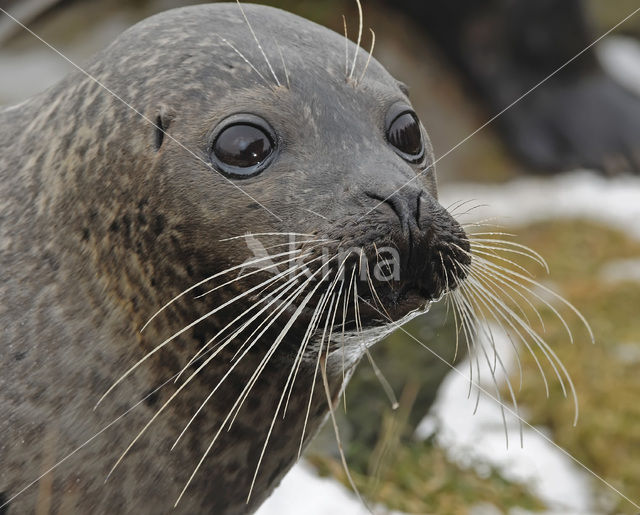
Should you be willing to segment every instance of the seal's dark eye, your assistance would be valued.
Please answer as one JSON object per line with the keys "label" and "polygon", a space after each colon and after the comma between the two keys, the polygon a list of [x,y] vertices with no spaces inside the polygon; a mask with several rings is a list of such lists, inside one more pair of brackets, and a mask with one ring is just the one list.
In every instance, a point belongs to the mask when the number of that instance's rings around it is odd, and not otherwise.
{"label": "seal's dark eye", "polygon": [[393,119],[387,130],[387,139],[395,148],[401,156],[410,161],[417,161],[422,157],[424,148],[420,126],[415,114],[411,112],[404,112]]}
{"label": "seal's dark eye", "polygon": [[220,171],[236,178],[246,178],[257,174],[266,168],[275,147],[274,138],[266,123],[248,123],[239,121],[235,123],[225,123],[215,136],[211,151],[211,157],[213,162]]}

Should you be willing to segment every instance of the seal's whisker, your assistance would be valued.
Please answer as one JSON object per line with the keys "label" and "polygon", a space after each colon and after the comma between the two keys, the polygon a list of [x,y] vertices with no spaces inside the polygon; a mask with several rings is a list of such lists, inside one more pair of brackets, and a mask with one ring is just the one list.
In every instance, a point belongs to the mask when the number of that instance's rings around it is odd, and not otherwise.
{"label": "seal's whisker", "polygon": [[[274,414],[258,461],[248,494],[247,501],[250,499],[260,467],[273,430],[274,425],[286,394],[286,385],[285,385]],[[298,317],[304,307],[322,284],[320,280],[318,283],[303,301],[297,309],[291,320],[286,323],[290,327]],[[292,367],[287,380],[287,384],[290,381],[294,372],[294,368]],[[326,262],[324,266],[330,263],[337,256],[335,256]],[[284,334],[283,334],[277,338],[279,339],[284,338]]]}
{"label": "seal's whisker", "polygon": [[[270,292],[269,296],[277,295],[272,300],[265,305],[238,329],[235,330],[229,338],[234,339],[246,329],[253,321],[257,319],[273,305],[277,301],[289,292],[296,284],[298,279],[307,273],[303,270],[290,278],[290,279]],[[176,381],[184,371],[203,354],[215,340],[235,323],[243,318],[267,299],[260,298],[221,329],[192,357],[179,374]],[[250,339],[263,325],[259,325],[247,339]],[[293,274],[298,269],[304,268],[300,266],[288,272]],[[268,319],[265,318],[262,323],[266,323]]]}
{"label": "seal's whisker", "polygon": [[[485,299],[492,303],[496,309],[495,313],[497,322],[502,325],[501,320],[505,323],[515,332],[519,339],[525,346],[533,358],[539,370],[545,386],[545,391],[548,398],[549,395],[549,385],[542,365],[528,340],[517,327],[521,327],[536,343],[536,339],[530,334],[533,330],[523,321],[499,299],[490,296],[490,301],[485,295]],[[486,292],[479,291],[477,285],[474,283],[472,278],[468,278],[465,282],[460,291],[465,291],[465,289],[473,287],[473,291],[468,294],[474,294],[481,295]],[[541,348],[542,352],[552,365],[557,376],[559,375],[558,371],[553,361],[545,350]],[[473,285],[467,287],[466,284]],[[522,321],[521,325],[518,321]]]}
{"label": "seal's whisker", "polygon": [[[470,229],[481,228],[489,228],[493,229],[500,228],[504,228],[504,226],[496,224],[496,220],[500,219],[496,217],[491,217],[478,220],[465,222],[459,222],[460,226],[468,232],[468,237],[472,234],[483,234],[481,233],[471,233]],[[500,234],[499,232],[495,234]]]}
{"label": "seal's whisker", "polygon": [[465,254],[471,258],[480,262],[488,261],[494,263],[495,266],[509,270],[505,266],[486,259],[484,256],[509,264],[532,277],[534,276],[528,269],[510,259],[503,256],[493,251],[483,251],[473,247],[471,252],[468,252],[456,244],[451,244],[447,243],[446,245],[450,248],[454,248]]}
{"label": "seal's whisker", "polygon": [[547,262],[539,253],[527,246],[519,243],[510,241],[510,240],[490,238],[484,238],[470,237],[469,239],[471,244],[476,246],[485,245],[487,243],[496,244],[505,247],[513,247],[527,253],[530,257],[543,266],[548,274],[549,268]]}
{"label": "seal's whisker", "polygon": [[[154,414],[137,435],[130,443],[112,467],[105,480],[109,478],[130,450],[157,418],[171,403],[181,392],[199,373],[202,370],[232,342],[236,335],[235,334],[230,337],[218,348],[198,366],[198,367],[177,389],[169,398]],[[232,372],[239,361],[232,365],[222,379],[218,383],[210,395],[207,400],[211,397],[214,392],[219,388],[226,378]],[[204,405],[204,402],[187,424],[171,448],[173,449],[181,437],[200,411]]]}
{"label": "seal's whisker", "polygon": [[[346,318],[348,311],[349,299],[353,287],[355,276],[356,269],[353,267],[351,275],[349,282],[349,286],[347,290],[345,290],[345,296],[343,301],[343,305],[342,334],[342,377],[343,383],[345,380],[345,344],[344,346]],[[347,409],[346,396],[346,389],[343,389],[343,395],[344,409],[346,414]],[[347,255],[350,256],[351,252]]]}
{"label": "seal's whisker", "polygon": [[[376,305],[378,305],[384,312],[387,317],[391,318],[386,308],[381,300],[372,280],[370,273],[369,267],[367,265],[366,269],[367,277],[368,284],[373,296]],[[377,253],[377,248],[376,251]]]}
{"label": "seal's whisker", "polygon": [[459,349],[459,344],[460,330],[457,318],[457,314],[452,304],[453,302],[451,295],[447,295],[446,302],[447,316],[450,310],[454,316],[455,338],[455,344],[454,355],[452,361],[454,364],[457,360]]}
{"label": "seal's whisker", "polygon": [[[545,271],[548,270],[548,265],[544,257],[534,250],[526,245],[506,239],[506,237],[516,237],[510,233],[498,232],[476,232],[469,235],[469,242],[471,246],[483,246],[487,247],[494,246],[500,249],[516,249],[528,256],[545,268]],[[496,238],[492,236],[503,236],[500,238]]]}
{"label": "seal's whisker", "polygon": [[[256,233],[246,232],[241,235],[237,236],[220,239],[217,241],[223,242],[235,240],[240,239],[244,239],[248,237],[273,236],[281,236],[285,237],[296,236],[308,237],[312,238],[316,236],[315,234],[304,233],[288,232],[268,232]],[[326,240],[319,239],[316,241],[324,241]]]}
{"label": "seal's whisker", "polygon": [[[301,256],[297,255],[291,258],[274,263],[269,264],[247,273],[238,276],[214,287],[201,294],[194,297],[196,299],[200,299],[231,284],[242,280],[248,277],[258,274],[263,273],[275,268],[277,271],[279,266],[293,261],[295,262],[310,256],[312,254],[304,254]],[[291,273],[291,269],[288,268],[282,272],[273,273],[276,276],[282,276]]]}
{"label": "seal's whisker", "polygon": [[373,512],[362,496],[353,479],[348,466],[339,430],[335,416],[333,403],[331,397],[329,382],[328,383],[326,356],[322,356],[321,367],[321,374],[326,398],[337,444],[343,468],[352,489],[362,503],[371,514]]}
{"label": "seal's whisker", "polygon": [[345,15],[343,13],[342,17],[344,30],[345,50],[345,77],[347,77],[349,72],[348,65],[349,58],[348,57],[348,46],[349,42],[348,35],[347,24]]}
{"label": "seal's whisker", "polygon": [[543,331],[545,331],[545,325],[542,316],[531,300],[519,290],[513,287],[512,284],[497,280],[492,273],[482,273],[477,270],[471,272],[471,275],[481,282],[497,296],[499,296],[498,291],[509,299],[522,315],[526,322],[531,325],[525,311],[515,299],[508,293],[507,288],[511,291],[526,303],[536,316],[541,326]]}
{"label": "seal's whisker", "polygon": [[[485,318],[485,323],[478,324],[492,347],[494,355],[494,364],[492,368],[487,354],[481,339],[475,341],[480,345],[488,365],[496,390],[499,390],[495,375],[497,361],[505,377],[505,381],[509,390],[511,399],[515,409],[516,417],[520,420],[518,405],[508,372],[497,350],[493,333],[491,327],[487,325]],[[462,296],[466,299],[465,303],[469,312],[477,322],[479,319],[477,313],[483,310],[482,306],[490,311],[495,319],[496,317],[495,311],[491,305],[480,296]],[[508,434],[504,409],[502,413],[506,439],[506,444],[508,448]],[[520,432],[521,444],[523,440],[523,429],[520,421]],[[497,391],[498,399],[501,400],[500,393]],[[521,367],[519,372],[522,374]]]}
{"label": "seal's whisker", "polygon": [[537,299],[553,312],[554,314],[563,325],[572,344],[574,341],[573,335],[565,319],[551,303],[531,288],[515,279],[521,279],[553,296],[571,309],[585,325],[593,339],[590,327],[580,312],[571,304],[562,297],[534,280],[515,271],[502,267],[496,265],[489,261],[478,258],[478,267],[483,269],[483,273],[491,273],[496,280],[509,283],[521,289]]}
{"label": "seal's whisker", "polygon": [[[480,347],[490,370],[493,383],[500,408],[505,437],[505,445],[508,450],[509,444],[509,435],[503,398],[495,374],[495,368],[491,369],[490,362],[483,343],[480,343]],[[523,432],[522,423],[520,418],[518,406],[509,376],[500,356],[495,351],[495,346],[494,348],[494,357],[498,361],[505,376],[505,382],[509,390],[516,417],[519,422],[521,445],[523,444]],[[493,335],[490,336],[493,340]]]}
{"label": "seal's whisker", "polygon": [[[272,255],[274,256],[263,256],[263,259],[268,261],[266,265],[258,268],[258,269],[239,276],[215,287],[195,297],[197,299],[201,298],[228,285],[238,281],[249,276],[264,272],[275,267],[277,271],[279,266],[292,261],[299,262],[310,256],[308,252],[324,244],[324,242],[318,242],[317,244],[308,246],[309,247],[298,249],[293,249],[288,252]],[[270,258],[275,258],[284,255],[290,255],[294,253],[294,256],[288,259],[275,263],[274,264]],[[255,261],[244,262],[244,267],[240,268],[246,268],[252,265]],[[291,246],[290,242],[285,244],[281,244],[280,246]],[[293,270],[289,268],[283,273],[287,273]],[[296,255],[303,251],[307,253],[301,255]],[[314,243],[318,240],[308,240]],[[282,275],[281,271],[276,273]],[[264,248],[262,250],[268,250],[268,248]],[[224,274],[224,271],[219,273]]]}
{"label": "seal's whisker", "polygon": [[[457,351],[460,331],[462,331],[465,341],[467,352],[470,358],[469,361],[469,390],[467,395],[469,398],[471,391],[471,387],[473,380],[473,366],[471,358],[471,352],[470,343],[471,341],[470,336],[467,332],[462,315],[460,311],[458,296],[456,289],[449,294],[448,298],[451,303],[456,327],[456,349],[455,356],[457,356]],[[459,323],[457,322],[459,317]]]}
{"label": "seal's whisker", "polygon": [[[175,503],[177,505],[213,447],[219,436],[234,412],[238,412],[244,400],[248,395],[256,381],[258,377],[277,348],[312,297],[320,283],[310,292],[305,297],[274,341],[267,353],[256,370],[231,408],[205,451],[193,471]],[[330,260],[308,278],[299,289],[300,294],[303,290],[324,267],[329,264]],[[269,324],[270,326],[277,318],[297,297],[297,295],[288,300],[286,305],[281,308],[277,316],[274,315]],[[254,342],[267,330],[268,326],[257,336]],[[252,489],[255,482],[255,475],[251,488]],[[245,352],[249,352],[250,346]],[[250,489],[249,496],[252,494]]]}
{"label": "seal's whisker", "polygon": [[187,288],[164,305],[145,323],[141,330],[141,332],[163,311],[186,294],[200,286],[210,281],[233,271],[237,270],[265,261],[269,261],[275,258],[302,252],[302,249],[297,249],[285,252],[270,256],[261,257],[254,260],[230,267],[222,271],[212,275]]}
{"label": "seal's whisker", "polygon": [[[343,281],[340,280],[341,276],[347,258],[344,258],[340,265],[332,282],[318,304],[317,308],[322,304],[326,303],[326,298],[333,292],[338,281],[341,283],[340,290],[341,292],[343,285]],[[303,337],[301,344],[304,353],[310,338],[318,323],[313,318]],[[292,392],[293,392],[293,385],[296,379],[301,361],[295,366],[297,367],[287,397],[283,412],[283,419],[286,414]],[[311,397],[313,394],[313,384],[315,384],[315,378],[318,373],[314,373]],[[308,412],[303,429],[303,433],[302,440],[304,437],[304,427],[306,427],[306,421],[308,417]],[[316,309],[314,316],[318,310]]]}
{"label": "seal's whisker", "polygon": [[[481,283],[480,288],[486,288],[493,293],[496,298],[500,297],[496,289],[501,293],[509,298],[519,310],[528,325],[531,325],[523,310],[515,300],[497,283],[489,276],[470,272],[470,276],[480,283]],[[520,383],[522,386],[522,377],[523,373],[520,358],[519,352],[517,347],[509,335],[509,339],[516,354],[520,377]],[[512,288],[515,293],[521,296],[524,301],[529,304],[537,315],[542,324],[542,319],[538,311],[528,299],[518,291]],[[493,312],[494,319],[498,319],[497,318]]]}
{"label": "seal's whisker", "polygon": [[[472,316],[464,307],[465,296],[461,289],[454,290],[454,298],[456,302],[466,340],[475,344],[477,333],[477,321]],[[476,378],[475,383],[480,384],[481,380],[481,372],[477,353],[473,353],[469,347],[469,342],[467,345],[470,359],[470,377],[467,395],[467,399],[471,397],[473,383],[473,365],[475,359],[476,371]],[[479,404],[479,395],[477,395],[475,405],[472,414],[476,414]]]}
{"label": "seal's whisker", "polygon": [[282,86],[267,56],[247,16],[239,0],[235,0],[247,25],[261,53],[264,58],[269,69],[277,84],[277,86]]}
{"label": "seal's whisker", "polygon": [[[512,328],[515,328],[509,319],[513,320],[528,334],[541,350],[553,368],[558,378],[565,397],[568,395],[562,377],[559,372],[557,367],[559,367],[567,381],[574,401],[574,405],[576,412],[576,418],[578,408],[577,395],[571,378],[566,368],[555,352],[538,333],[529,327],[520,317],[507,307],[501,299],[493,298],[495,307],[500,311],[500,307],[508,314],[504,318],[506,322],[510,324]],[[487,299],[492,298],[492,293],[477,288],[475,292]],[[521,338],[525,344],[526,340]]]}
{"label": "seal's whisker", "polygon": [[451,216],[455,218],[456,214],[456,210],[469,203],[478,201],[476,200],[478,199],[468,199],[466,200],[462,199],[458,199],[450,204],[446,207],[445,208],[451,215]]}
{"label": "seal's whisker", "polygon": [[328,221],[329,219],[325,216],[313,210],[306,208],[301,208],[302,210],[312,214],[325,220]]}
{"label": "seal's whisker", "polygon": [[[506,289],[508,287],[518,295],[532,310],[536,314],[544,329],[544,325],[541,317],[538,311],[531,301],[523,294],[518,290],[500,281],[490,280],[488,279],[494,277],[488,274],[487,281],[485,281],[483,275],[479,273],[473,274],[477,271],[477,267],[471,267],[471,271],[468,272],[470,277],[474,277],[480,281],[484,287],[491,289],[494,294],[498,295],[496,291],[497,290],[511,301],[527,323],[527,324],[531,325],[528,315],[524,309],[513,297]],[[489,281],[492,285],[488,284]]]}
{"label": "seal's whisker", "polygon": [[356,87],[361,83],[365,76],[367,70],[369,66],[371,60],[375,45],[376,37],[375,33],[373,29],[369,28],[371,35],[371,43],[370,50],[368,55],[367,60],[361,74],[356,83]]}
{"label": "seal's whisker", "polygon": [[531,277],[534,277],[532,273],[528,269],[511,259],[504,257],[494,250],[495,249],[505,252],[510,252],[523,255],[529,258],[531,257],[524,253],[510,249],[505,249],[493,247],[476,246],[472,244],[471,246],[473,254],[489,257],[507,263],[520,270]]}
{"label": "seal's whisker", "polygon": [[526,252],[512,248],[504,246],[487,245],[475,242],[470,242],[471,250],[472,253],[479,253],[482,251],[484,255],[495,257],[502,261],[510,263],[517,268],[525,271],[529,275],[533,276],[527,269],[512,260],[500,255],[499,252],[510,254],[520,255],[527,258],[543,267],[543,268],[548,275],[549,271],[548,265],[545,260],[540,260],[535,256]]}
{"label": "seal's whisker", "polygon": [[[492,232],[477,232],[469,233],[468,236],[469,240],[478,240],[482,241],[483,238],[478,238],[480,236],[498,236],[513,237],[517,237],[517,235],[513,233],[490,231]],[[500,242],[505,241],[503,240],[499,240]],[[493,224],[492,227],[496,227]]]}
{"label": "seal's whisker", "polygon": [[361,2],[360,0],[356,0],[359,16],[359,23],[358,36],[355,50],[351,68],[348,78],[352,80],[356,65],[358,53],[360,49],[361,42],[363,29],[363,12]]}
{"label": "seal's whisker", "polygon": [[[490,344],[494,356],[493,367],[488,362],[489,368],[494,373],[497,369],[497,360],[498,354],[492,329],[488,325],[480,323],[480,319],[477,314],[477,312],[482,310],[482,308],[479,304],[477,298],[469,295],[464,297],[465,299],[464,305],[466,306],[470,314],[470,318],[472,318],[479,329],[476,330],[478,334],[482,333]],[[483,302],[483,306],[493,315],[492,307]]]}
{"label": "seal's whisker", "polygon": [[[559,381],[564,395],[567,396],[567,391],[565,387],[563,378],[558,369],[559,368],[562,372],[569,386],[569,389],[573,398],[575,413],[574,423],[577,423],[578,409],[578,405],[577,394],[571,378],[566,368],[555,352],[538,333],[530,327],[500,299],[497,298],[485,289],[476,287],[475,291],[478,295],[493,303],[497,313],[499,313],[504,321],[508,323],[519,335],[521,340],[533,355],[532,351],[527,342],[517,330],[512,320],[527,333],[543,353],[554,370]],[[549,391],[545,380],[545,385],[547,389],[547,397]]]}
{"label": "seal's whisker", "polygon": [[[375,375],[381,385],[391,404],[393,410],[397,409],[398,405],[397,397],[390,384],[375,362],[366,344],[365,344],[360,337],[360,343],[374,372]],[[362,298],[358,295],[357,282],[354,282],[354,305],[355,317],[357,325],[357,330],[362,338],[363,326],[360,312],[359,299]],[[359,257],[362,258],[362,250]]]}
{"label": "seal's whisker", "polygon": [[272,89],[272,85],[265,77],[249,60],[245,55],[230,42],[225,38],[221,36],[218,36],[222,42],[229,46],[247,65],[249,65],[252,70],[258,75],[268,88]]}
{"label": "seal's whisker", "polygon": [[[505,441],[508,449],[508,433],[504,408],[500,391],[495,375],[495,367],[492,366],[483,341],[479,336],[477,331],[480,330],[484,333],[492,346],[494,352],[494,356],[499,359],[496,349],[492,331],[489,327],[483,324],[479,324],[476,309],[471,305],[471,301],[469,297],[462,295],[461,300],[462,308],[467,312],[467,324],[472,320],[476,322],[472,327],[476,337],[474,341],[474,347],[480,349],[486,361],[495,388],[501,411],[501,415],[505,432]],[[476,413],[479,405],[479,395],[476,398],[476,404],[474,408],[474,414]],[[477,365],[479,369],[479,357],[476,351]],[[517,413],[517,404],[513,396],[514,405]],[[479,387],[476,391],[479,393]]]}
{"label": "seal's whisker", "polygon": [[[263,247],[264,250],[270,250],[276,248],[284,247],[289,246],[290,248],[293,244],[298,245],[303,245],[309,243],[317,243],[321,244],[334,243],[339,240],[319,239],[308,239],[310,240],[305,240],[289,242],[281,243]],[[302,250],[309,250],[320,245],[314,245]]]}
{"label": "seal's whisker", "polygon": [[470,220],[460,224],[464,227],[473,227],[475,226],[492,228],[493,230],[500,229],[505,229],[505,225],[497,223],[502,218],[498,216],[489,216],[491,217],[480,218],[482,219]]}
{"label": "seal's whisker", "polygon": [[142,357],[131,367],[118,378],[99,399],[94,408],[94,411],[100,403],[127,377],[148,359],[176,338],[212,315],[240,299],[263,287],[265,284],[276,281],[280,278],[276,276],[260,284],[242,292],[238,295],[229,300],[206,313],[176,332]]}
{"label": "seal's whisker", "polygon": [[[444,263],[442,252],[438,251],[441,267],[445,280],[444,279],[445,289],[445,293],[449,293],[449,277],[447,269]],[[454,310],[454,324],[456,328],[456,335],[455,348],[454,353],[453,362],[455,362],[457,358],[459,349],[459,334],[456,315]],[[449,312],[451,308],[451,301],[450,297],[447,297],[446,302],[446,306],[445,319],[448,318]]]}
{"label": "seal's whisker", "polygon": [[[332,257],[331,259],[319,268],[312,276],[308,278],[305,282],[290,298],[292,300],[287,300],[283,308],[272,321],[268,323],[267,327],[253,340],[257,341],[273,322],[291,303],[303,290],[314,278],[317,273],[321,272],[324,268],[328,266],[333,259]],[[264,367],[260,365],[254,374],[254,375],[250,381],[250,384],[253,384],[257,379],[256,372],[259,375]],[[238,406],[236,413],[233,418],[230,425],[231,426],[244,401],[243,399]],[[285,327],[280,334],[281,334],[283,339],[288,329]],[[312,293],[316,292],[322,282],[319,282],[317,286],[313,289]],[[258,329],[265,324],[266,321],[263,321],[258,328]],[[254,335],[256,331],[255,330],[249,338],[250,338]],[[302,351],[300,347],[298,354]],[[307,302],[309,301],[305,301],[305,306]],[[247,396],[249,391],[247,390]],[[296,318],[300,315],[298,314]],[[278,338],[281,336],[279,334]],[[315,310],[314,313],[315,316]],[[285,387],[286,390],[286,384]]]}
{"label": "seal's whisker", "polygon": [[[285,291],[282,292],[257,313],[249,320],[243,324],[242,331],[256,319],[260,317],[273,303],[288,293],[290,289],[298,284],[298,279],[304,275],[306,275],[306,271],[303,270],[286,283],[287,287]],[[267,323],[271,320],[267,317],[262,320],[261,321],[246,338],[242,345],[238,349],[231,358],[230,361],[232,362],[238,359],[245,347],[250,344],[249,342],[262,336],[263,332],[257,337],[255,335],[267,325],[267,328],[271,326]],[[281,302],[278,307],[285,306],[285,309],[288,305],[288,300],[292,298],[295,299],[303,289],[299,286],[299,291],[297,290],[291,293],[289,297]],[[241,330],[237,330],[234,334],[236,336],[240,334]]]}
{"label": "seal's whisker", "polygon": [[283,67],[283,69],[287,86],[287,89],[291,90],[291,86],[289,74],[287,64],[286,64],[282,50],[277,40],[274,35],[273,41],[279,53]]}
{"label": "seal's whisker", "polygon": [[[293,302],[313,280],[313,278],[307,278],[291,295],[280,303],[272,317],[264,319],[258,327],[248,336],[234,356],[233,363],[231,369],[235,368],[255,345],[259,339],[279,317]],[[243,403],[272,354],[271,350],[277,347],[272,346],[261,361],[249,380],[245,388],[238,397],[234,405],[229,412],[229,417],[225,420],[232,419],[227,428],[230,429]],[[225,375],[216,386],[208,395],[183,429],[171,448],[175,447],[186,431],[217,390],[228,376],[226,373]],[[227,339],[230,341],[234,339],[240,331],[240,330]],[[277,301],[284,293],[277,298],[273,300],[271,304]],[[257,336],[253,337],[260,329],[261,331]],[[236,360],[235,357],[241,351],[240,355]],[[281,333],[283,338],[287,333]],[[295,285],[295,281],[291,280],[292,284]]]}
{"label": "seal's whisker", "polygon": [[[464,212],[458,213],[459,212],[451,213],[452,217],[453,216],[457,218],[468,215],[469,214],[477,209],[485,207],[490,207],[486,204],[477,204],[467,208]],[[460,208],[461,206],[457,207]]]}
{"label": "seal's whisker", "polygon": [[[322,293],[313,313],[309,324],[301,341],[299,354],[300,358],[294,362],[295,370],[291,382],[287,385],[288,389],[287,397],[282,413],[283,420],[285,418],[291,396],[299,370],[299,368],[302,362],[302,358],[307,348],[309,342],[319,325],[328,299],[332,292],[331,286],[329,286],[326,291]],[[303,426],[303,438],[308,415],[307,412]],[[312,383],[311,394],[311,398],[313,394],[313,385]],[[313,382],[315,382],[315,374],[314,376]]]}
{"label": "seal's whisker", "polygon": [[[315,385],[318,375],[318,370],[324,346],[325,338],[327,334],[327,330],[334,302],[335,302],[335,294],[332,294],[331,299],[331,303],[329,306],[326,317],[322,335],[320,341],[320,345],[317,353],[318,355],[314,372],[311,382],[311,386],[302,430],[298,452],[298,459],[300,458],[302,453],[306,431],[315,391]],[[328,290],[325,296],[333,290]],[[293,383],[291,386],[290,393],[293,389]]]}

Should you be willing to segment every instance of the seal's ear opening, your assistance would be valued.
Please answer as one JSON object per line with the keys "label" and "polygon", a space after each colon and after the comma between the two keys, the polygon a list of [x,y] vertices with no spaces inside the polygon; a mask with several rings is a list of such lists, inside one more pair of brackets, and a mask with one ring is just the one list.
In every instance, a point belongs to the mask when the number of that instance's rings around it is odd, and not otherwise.
{"label": "seal's ear opening", "polygon": [[155,149],[156,151],[160,150],[164,140],[167,131],[171,121],[172,117],[168,112],[167,107],[161,107],[156,116],[154,123],[154,127]]}
{"label": "seal's ear opening", "polygon": [[164,138],[165,128],[162,119],[161,115],[158,115],[155,122],[155,147],[158,151],[162,145]]}

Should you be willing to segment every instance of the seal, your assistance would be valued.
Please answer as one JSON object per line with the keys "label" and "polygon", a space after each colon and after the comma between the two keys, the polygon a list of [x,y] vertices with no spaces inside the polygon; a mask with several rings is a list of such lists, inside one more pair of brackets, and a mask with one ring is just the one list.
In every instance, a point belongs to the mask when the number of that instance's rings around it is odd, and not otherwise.
{"label": "seal", "polygon": [[258,5],[214,4],[172,10],[150,18],[129,29],[81,70],[26,103],[0,111],[0,277],[0,320],[2,324],[0,487],[3,512],[163,513],[175,505],[183,513],[245,513],[253,511],[273,490],[326,418],[367,347],[464,279],[470,245],[463,230],[438,201],[432,149],[404,88],[369,54],[338,34],[286,12]]}

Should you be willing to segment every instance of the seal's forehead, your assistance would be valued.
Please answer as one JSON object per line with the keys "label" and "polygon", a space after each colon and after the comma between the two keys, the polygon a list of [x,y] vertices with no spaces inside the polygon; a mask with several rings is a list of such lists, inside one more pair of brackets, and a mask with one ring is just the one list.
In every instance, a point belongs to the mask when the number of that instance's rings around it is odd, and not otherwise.
{"label": "seal's forehead", "polygon": [[368,60],[368,52],[360,48],[340,34],[293,14],[272,7],[250,4],[218,3],[176,9],[151,17],[129,30],[120,40],[129,42],[129,53],[134,44],[144,49],[145,62],[135,72],[142,74],[146,65],[157,71],[159,65],[166,69],[166,79],[182,74],[212,81],[224,75],[226,85],[235,78],[238,86],[263,83],[269,87],[277,82],[285,84],[290,76],[300,83],[332,77],[338,83],[346,83],[347,76],[357,81],[362,75],[366,65],[366,81],[396,91],[401,91],[397,83],[375,59]]}

